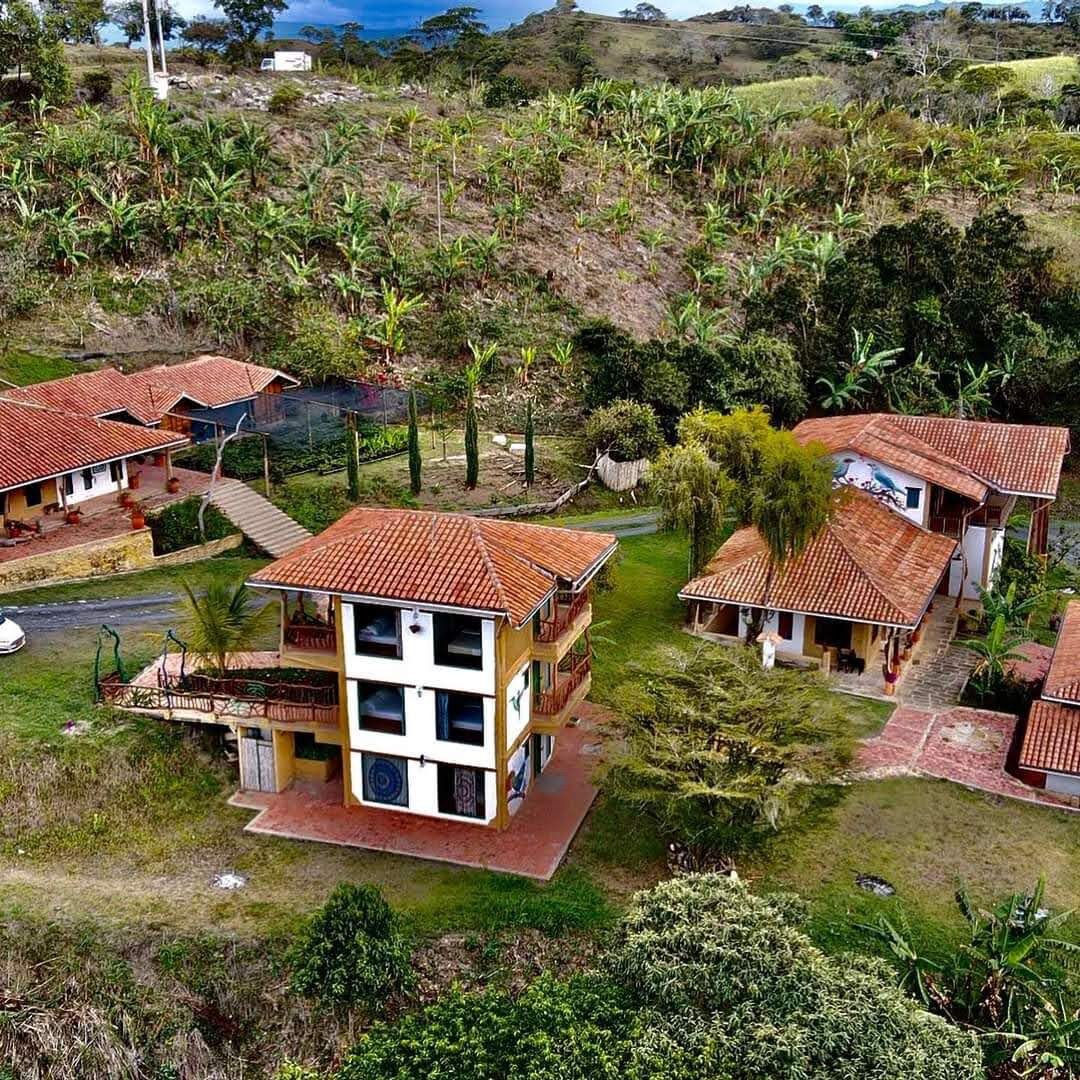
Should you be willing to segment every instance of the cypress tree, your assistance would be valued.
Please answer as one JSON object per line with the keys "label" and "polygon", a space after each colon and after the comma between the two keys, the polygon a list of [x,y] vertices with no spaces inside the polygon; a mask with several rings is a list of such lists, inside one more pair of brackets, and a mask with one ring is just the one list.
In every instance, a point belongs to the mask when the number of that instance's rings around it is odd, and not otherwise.
{"label": "cypress tree", "polygon": [[422,462],[419,441],[416,394],[414,389],[410,389],[408,404],[408,454],[410,481],[410,489],[413,495],[419,494],[422,487]]}
{"label": "cypress tree", "polygon": [[465,428],[466,478],[466,488],[473,489],[477,486],[479,473],[478,424],[476,410],[474,389],[470,385],[466,405]]}
{"label": "cypress tree", "polygon": [[357,501],[360,496],[359,469],[359,436],[356,423],[356,414],[349,412],[346,417],[347,436],[346,441],[346,459],[348,494],[351,501]]}
{"label": "cypress tree", "polygon": [[527,403],[524,436],[524,466],[526,486],[531,487],[535,481],[534,425],[531,399]]}

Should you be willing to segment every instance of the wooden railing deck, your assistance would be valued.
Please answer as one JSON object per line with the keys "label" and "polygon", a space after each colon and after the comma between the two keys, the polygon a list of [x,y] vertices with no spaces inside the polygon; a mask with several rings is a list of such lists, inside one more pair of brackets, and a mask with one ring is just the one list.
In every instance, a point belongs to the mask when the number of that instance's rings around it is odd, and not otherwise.
{"label": "wooden railing deck", "polygon": [[289,623],[284,628],[284,643],[291,648],[301,650],[336,653],[337,649],[337,640],[336,627],[329,625],[303,624],[299,623],[295,624]]}
{"label": "wooden railing deck", "polygon": [[591,656],[587,654],[571,655],[572,659],[568,669],[558,671],[556,684],[550,690],[539,693],[535,699],[533,709],[536,714],[543,716],[557,715],[566,705],[573,693],[591,673]]}
{"label": "wooden railing deck", "polygon": [[540,619],[536,636],[536,640],[543,643],[554,643],[589,605],[590,600],[588,592],[584,590],[574,596],[572,600],[568,603],[557,602],[554,614],[551,619]]}

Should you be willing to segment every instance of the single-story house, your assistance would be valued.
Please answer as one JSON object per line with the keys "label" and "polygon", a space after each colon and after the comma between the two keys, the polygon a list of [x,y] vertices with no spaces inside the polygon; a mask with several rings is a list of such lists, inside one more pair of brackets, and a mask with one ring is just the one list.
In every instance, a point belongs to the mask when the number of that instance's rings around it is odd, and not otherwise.
{"label": "single-story house", "polygon": [[854,489],[842,497],[828,524],[800,554],[771,572],[769,550],[756,528],[739,528],[719,549],[702,574],[687,584],[678,595],[690,605],[690,630],[705,637],[735,641],[743,639],[755,613],[764,611],[763,629],[777,635],[776,651],[779,659],[820,661],[827,651],[841,667],[863,670],[880,658],[887,670],[897,670],[909,636],[916,633],[931,603],[944,589],[957,540],[932,532],[882,505],[869,493]]}
{"label": "single-story house", "polygon": [[24,387],[1,390],[0,395],[7,399],[51,407],[78,414],[182,432],[197,441],[213,438],[218,426],[231,430],[246,411],[254,421],[266,422],[275,418],[274,397],[299,381],[279,370],[221,356],[205,355],[176,365],[159,365],[127,374],[110,366]]}
{"label": "single-story house", "polygon": [[32,404],[0,399],[0,530],[11,521],[29,522],[52,510],[65,510],[98,496],[120,491],[129,485],[128,467],[131,459],[147,455],[159,456],[168,470],[171,452],[188,444],[187,437],[174,431],[149,429]]}

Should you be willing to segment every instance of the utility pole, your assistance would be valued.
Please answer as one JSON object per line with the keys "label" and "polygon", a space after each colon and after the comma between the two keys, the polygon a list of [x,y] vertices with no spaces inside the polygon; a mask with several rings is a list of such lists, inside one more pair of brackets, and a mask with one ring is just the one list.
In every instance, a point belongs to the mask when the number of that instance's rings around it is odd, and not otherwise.
{"label": "utility pole", "polygon": [[161,31],[160,12],[156,14],[161,48],[162,74],[158,76],[155,69],[148,0],[141,0],[143,18],[145,50],[146,54],[149,84],[157,100],[167,100],[168,89],[167,74],[165,70],[165,62],[164,43]]}
{"label": "utility pole", "polygon": [[167,71],[166,56],[161,16],[161,4],[162,0],[153,0],[157,30],[159,39],[159,48],[160,54],[162,75],[167,77]]}

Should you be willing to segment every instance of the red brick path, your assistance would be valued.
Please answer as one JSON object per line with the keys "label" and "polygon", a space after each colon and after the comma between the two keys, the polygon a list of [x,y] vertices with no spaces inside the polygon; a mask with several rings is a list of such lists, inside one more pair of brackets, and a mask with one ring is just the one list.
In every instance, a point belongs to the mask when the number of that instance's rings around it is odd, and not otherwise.
{"label": "red brick path", "polygon": [[864,741],[857,754],[856,766],[862,774],[871,778],[893,775],[925,775],[951,781],[992,794],[1068,809],[1077,809],[1052,794],[1026,785],[1006,772],[1005,765],[1018,720],[1014,715],[960,707],[933,712],[902,706],[895,711],[878,736]]}
{"label": "red brick path", "polygon": [[322,791],[291,789],[278,795],[248,792],[238,793],[231,803],[260,811],[245,831],[338,844],[505,872],[545,881],[554,875],[595,798],[596,790],[590,780],[601,746],[598,728],[605,711],[587,702],[580,708],[581,726],[564,728],[557,738],[555,755],[505,830],[378,809],[342,805],[340,782],[325,786]]}

